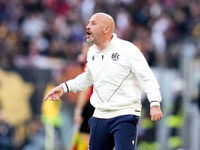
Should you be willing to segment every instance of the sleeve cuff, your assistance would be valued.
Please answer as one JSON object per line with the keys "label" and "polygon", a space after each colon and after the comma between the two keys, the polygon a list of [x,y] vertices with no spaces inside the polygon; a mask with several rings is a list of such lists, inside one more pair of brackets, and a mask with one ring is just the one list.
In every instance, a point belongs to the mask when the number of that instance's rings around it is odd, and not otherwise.
{"label": "sleeve cuff", "polygon": [[59,85],[63,86],[62,87],[64,91],[64,93],[70,92],[69,91],[69,89],[67,83],[63,83]]}
{"label": "sleeve cuff", "polygon": [[155,106],[160,106],[160,102],[156,100],[150,102],[150,107]]}

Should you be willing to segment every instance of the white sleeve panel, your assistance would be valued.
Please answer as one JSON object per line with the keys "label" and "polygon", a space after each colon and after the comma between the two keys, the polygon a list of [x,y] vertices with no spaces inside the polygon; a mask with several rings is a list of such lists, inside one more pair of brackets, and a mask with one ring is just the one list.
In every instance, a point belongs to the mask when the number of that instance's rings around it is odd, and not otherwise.
{"label": "white sleeve panel", "polygon": [[128,64],[132,71],[135,75],[140,83],[141,86],[145,93],[147,93],[147,95],[149,102],[154,101],[152,100],[157,100],[160,102],[162,98],[161,97],[160,88],[156,79],[145,58],[138,48],[134,46],[132,46],[132,50],[130,50],[129,57],[128,55],[129,60]]}
{"label": "white sleeve panel", "polygon": [[68,87],[69,91],[71,91],[75,93],[79,91],[83,90],[89,87],[93,84],[93,79],[88,68],[86,68],[85,72],[84,72],[76,77],[77,78],[72,79],[67,81],[66,83]]}

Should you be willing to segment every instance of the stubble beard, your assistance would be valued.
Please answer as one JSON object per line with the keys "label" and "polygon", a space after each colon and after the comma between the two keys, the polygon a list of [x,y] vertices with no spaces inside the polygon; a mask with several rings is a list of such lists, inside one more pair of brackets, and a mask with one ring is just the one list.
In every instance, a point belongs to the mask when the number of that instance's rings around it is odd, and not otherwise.
{"label": "stubble beard", "polygon": [[94,38],[92,37],[88,38],[85,40],[89,43],[93,43],[94,42]]}

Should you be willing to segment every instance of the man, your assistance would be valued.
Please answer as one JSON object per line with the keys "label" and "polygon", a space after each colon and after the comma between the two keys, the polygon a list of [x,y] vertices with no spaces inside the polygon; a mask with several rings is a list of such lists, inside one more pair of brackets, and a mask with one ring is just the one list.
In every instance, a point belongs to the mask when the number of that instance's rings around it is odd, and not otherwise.
{"label": "man", "polygon": [[150,103],[150,113],[152,121],[159,121],[162,117],[162,113],[160,107],[161,96],[158,83],[153,74],[140,50],[130,42],[117,38],[116,34],[113,33],[115,26],[113,18],[107,14],[103,13],[96,13],[90,18],[89,23],[86,27],[86,34],[87,42],[92,42],[93,44],[88,51],[87,60],[87,67],[84,73],[80,74],[74,79],[66,82],[52,89],[44,99],[57,100],[64,93],[71,91],[75,92],[83,90],[92,85],[93,85],[93,93],[90,99],[91,104],[95,107],[94,115],[89,119],[90,133],[89,150],[112,150],[114,146],[116,150],[135,150],[137,137],[137,125],[141,112],[141,89],[143,89],[147,94],[148,99]]}

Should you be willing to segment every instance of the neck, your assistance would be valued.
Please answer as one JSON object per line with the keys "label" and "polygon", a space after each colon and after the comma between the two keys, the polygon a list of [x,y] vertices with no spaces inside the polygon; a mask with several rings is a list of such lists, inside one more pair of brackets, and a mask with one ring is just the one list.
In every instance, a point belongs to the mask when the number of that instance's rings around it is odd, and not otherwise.
{"label": "neck", "polygon": [[113,35],[110,36],[102,38],[102,40],[99,40],[102,42],[96,43],[95,44],[98,50],[102,51],[102,50],[106,49],[107,46],[112,39]]}

